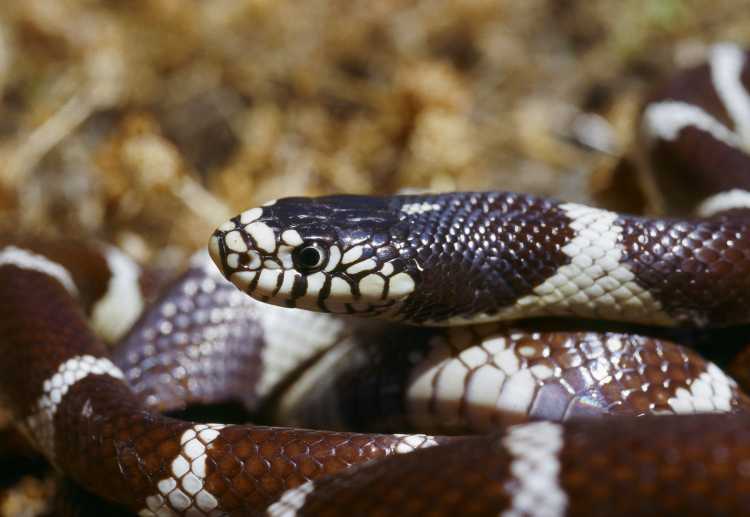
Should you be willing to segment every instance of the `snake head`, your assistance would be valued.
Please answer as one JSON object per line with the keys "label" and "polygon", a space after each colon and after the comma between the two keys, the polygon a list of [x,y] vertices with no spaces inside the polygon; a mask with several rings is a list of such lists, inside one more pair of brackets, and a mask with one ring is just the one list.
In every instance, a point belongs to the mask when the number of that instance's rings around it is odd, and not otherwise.
{"label": "snake head", "polygon": [[314,198],[285,198],[245,211],[221,225],[210,238],[209,248],[211,256],[226,277],[240,289],[257,299],[277,305],[329,312],[378,316],[395,311],[399,303],[414,290],[419,271],[407,248],[401,245],[408,230],[388,199],[347,195]]}

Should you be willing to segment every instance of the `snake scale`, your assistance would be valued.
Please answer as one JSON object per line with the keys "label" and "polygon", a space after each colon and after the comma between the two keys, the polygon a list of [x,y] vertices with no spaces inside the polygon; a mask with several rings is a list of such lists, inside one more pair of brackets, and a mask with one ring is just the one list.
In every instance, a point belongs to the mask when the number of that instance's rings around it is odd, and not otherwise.
{"label": "snake scale", "polygon": [[[522,194],[499,192],[373,197],[284,198],[246,211],[218,227],[205,252],[195,254],[188,269],[155,297],[138,266],[114,249],[73,241],[4,238],[0,243],[0,369],[0,393],[29,441],[60,471],[93,494],[141,515],[542,515],[746,515],[750,509],[750,416],[747,396],[716,365],[670,341],[612,330],[535,328],[503,321],[546,316],[704,328],[740,325],[750,321],[750,156],[750,68],[747,54],[733,45],[717,45],[707,64],[682,72],[653,93],[642,112],[643,144],[666,181],[689,183],[704,197],[694,218],[655,220]],[[190,422],[163,414],[192,404],[236,399],[252,411],[280,389],[292,371],[298,382],[281,396],[281,416],[291,422],[378,430],[374,433]],[[95,332],[119,343],[110,353]],[[432,434],[393,434],[394,430],[413,428]],[[382,402],[365,402],[376,393]]]}

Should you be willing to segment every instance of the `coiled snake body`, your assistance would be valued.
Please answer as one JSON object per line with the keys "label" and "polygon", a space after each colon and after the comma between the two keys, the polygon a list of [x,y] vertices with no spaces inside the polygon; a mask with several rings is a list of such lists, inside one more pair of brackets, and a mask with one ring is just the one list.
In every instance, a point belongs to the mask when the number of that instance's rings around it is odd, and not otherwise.
{"label": "coiled snake body", "polygon": [[[143,303],[136,266],[116,252],[68,243],[7,241],[0,249],[0,332],[2,342],[0,391],[32,443],[56,466],[91,492],[143,515],[452,514],[531,515],[746,514],[750,508],[750,420],[747,397],[714,365],[668,341],[615,332],[535,330],[492,322],[534,316],[570,316],[661,325],[712,327],[747,323],[750,318],[750,243],[748,157],[742,149],[750,131],[750,79],[745,54],[730,45],[715,46],[709,65],[687,72],[658,92],[642,113],[645,137],[660,162],[699,185],[707,197],[695,219],[648,219],[514,193],[456,193],[427,196],[287,198],[242,213],[217,229],[208,246],[213,259],[232,284],[273,307],[240,294],[201,253],[194,257],[190,268],[148,308],[110,356],[85,320],[113,338],[123,333]],[[380,347],[390,341],[401,354],[399,370],[367,384],[369,391],[391,392],[391,403],[377,409],[383,434],[192,423],[158,414],[194,402],[211,402],[235,396],[252,409],[300,363],[328,350],[281,404],[290,420],[318,411],[299,395],[324,391],[331,369],[350,368],[348,375],[370,380],[367,363]],[[398,425],[413,425],[434,432],[494,431],[476,438],[387,434],[394,408],[408,412]],[[381,328],[299,309],[372,317],[448,329]],[[361,410],[354,392],[322,400],[327,408]],[[617,418],[572,418],[617,413]]]}

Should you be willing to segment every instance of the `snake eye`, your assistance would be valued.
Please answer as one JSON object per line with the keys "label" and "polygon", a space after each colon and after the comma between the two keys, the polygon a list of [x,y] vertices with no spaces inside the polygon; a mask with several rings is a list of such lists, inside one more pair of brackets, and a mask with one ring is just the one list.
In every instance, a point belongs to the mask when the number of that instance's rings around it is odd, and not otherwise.
{"label": "snake eye", "polygon": [[296,268],[303,273],[309,273],[314,272],[320,269],[325,265],[327,258],[327,250],[322,246],[316,243],[312,243],[298,248],[294,253],[293,257]]}

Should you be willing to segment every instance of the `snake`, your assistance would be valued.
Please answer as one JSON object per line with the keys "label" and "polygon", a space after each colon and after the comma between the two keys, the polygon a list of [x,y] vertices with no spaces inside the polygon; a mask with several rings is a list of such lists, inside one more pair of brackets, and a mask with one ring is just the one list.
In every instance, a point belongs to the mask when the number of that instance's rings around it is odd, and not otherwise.
{"label": "snake", "polygon": [[[746,324],[750,318],[750,188],[746,174],[750,160],[750,69],[747,52],[732,44],[713,46],[707,63],[680,72],[651,94],[640,113],[642,147],[665,183],[688,183],[702,195],[695,217],[640,217],[516,192],[468,192],[374,197],[347,195],[283,198],[249,209],[220,225],[186,269],[158,292],[146,272],[117,249],[95,243],[16,236],[0,239],[0,397],[14,415],[16,427],[48,462],[87,492],[139,516],[300,515],[745,515],[750,507],[750,421],[749,398],[718,366],[675,342],[629,330],[630,323],[650,327],[720,328]],[[174,413],[190,405],[234,400],[250,411],[261,408],[270,395],[279,397],[283,426],[193,421]],[[595,328],[599,321],[613,322],[611,331]]]}

